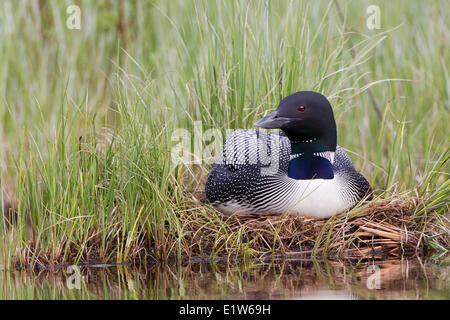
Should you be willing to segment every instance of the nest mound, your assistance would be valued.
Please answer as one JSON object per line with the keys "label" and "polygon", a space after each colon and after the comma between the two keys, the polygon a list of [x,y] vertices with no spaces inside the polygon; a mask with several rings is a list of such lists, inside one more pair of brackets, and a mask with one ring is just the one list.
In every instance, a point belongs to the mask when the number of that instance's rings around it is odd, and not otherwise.
{"label": "nest mound", "polygon": [[443,233],[442,225],[434,220],[439,219],[439,215],[429,215],[423,219],[415,218],[414,211],[417,206],[417,199],[402,197],[391,197],[389,198],[379,198],[349,212],[326,219],[319,220],[314,218],[298,216],[236,215],[226,216],[216,212],[200,210],[181,216],[184,226],[184,251],[189,256],[217,254],[219,256],[237,254],[242,248],[265,255],[278,255],[300,257],[322,256],[328,259],[350,259],[373,258],[383,259],[404,256],[423,255],[427,249],[426,239],[431,236],[445,248],[449,247],[448,227]]}
{"label": "nest mound", "polygon": [[123,240],[133,236],[137,241],[127,249],[125,260],[118,260],[114,257],[122,253],[121,238],[117,237],[121,229],[106,238],[106,246],[102,248],[101,230],[93,228],[89,232],[87,243],[67,242],[67,238],[60,239],[56,250],[51,247],[44,249],[36,237],[32,239],[13,265],[19,269],[32,267],[45,268],[73,263],[79,257],[81,262],[89,264],[104,263],[121,263],[126,260],[138,263],[148,260],[170,262],[180,258],[184,260],[193,260],[225,259],[229,261],[246,257],[269,259],[273,258],[290,259],[326,259],[331,261],[371,259],[386,260],[392,258],[419,256],[430,256],[431,249],[446,253],[450,247],[448,214],[430,210],[418,215],[420,205],[425,203],[423,199],[405,196],[395,196],[375,199],[346,213],[320,220],[310,217],[284,215],[280,216],[260,215],[238,215],[226,216],[200,203],[195,196],[182,204],[183,208],[175,207],[173,209],[177,216],[175,229],[165,222],[160,238],[149,238],[145,228],[133,235],[123,232]]}

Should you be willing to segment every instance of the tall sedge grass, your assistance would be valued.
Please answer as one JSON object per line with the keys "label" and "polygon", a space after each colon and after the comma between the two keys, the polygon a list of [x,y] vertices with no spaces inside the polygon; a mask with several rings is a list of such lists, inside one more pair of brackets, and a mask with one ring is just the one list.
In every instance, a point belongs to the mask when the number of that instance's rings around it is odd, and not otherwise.
{"label": "tall sedge grass", "polygon": [[[425,228],[430,215],[436,216],[441,230],[448,230],[449,84],[449,14],[444,2],[380,2],[382,30],[368,30],[365,23],[368,1],[352,2],[339,1],[341,16],[332,2],[284,1],[280,2],[238,1],[103,2],[81,1],[82,30],[68,30],[65,26],[65,9],[69,2],[35,1],[20,4],[12,0],[0,3],[0,94],[1,139],[3,151],[1,159],[2,211],[6,218],[1,226],[3,264],[53,264],[94,260],[109,261],[129,261],[134,259],[180,257],[190,250],[188,217],[193,211],[207,219],[217,239],[207,248],[199,248],[205,256],[213,257],[229,252],[242,256],[254,256],[260,252],[243,240],[244,234],[232,230],[217,213],[195,201],[190,190],[200,190],[210,165],[173,165],[171,151],[176,142],[171,134],[180,127],[194,133],[194,121],[201,121],[203,129],[216,128],[222,130],[251,127],[254,121],[274,108],[282,97],[299,90],[314,90],[324,93],[333,105],[338,127],[338,143],[350,153],[356,167],[367,177],[377,192],[388,196],[405,192],[418,199],[413,213],[419,226]],[[431,246],[444,250],[442,242],[427,238]],[[369,90],[381,112],[382,120],[376,111]],[[6,210],[9,202],[15,210]],[[436,239],[444,236],[436,230]]]}

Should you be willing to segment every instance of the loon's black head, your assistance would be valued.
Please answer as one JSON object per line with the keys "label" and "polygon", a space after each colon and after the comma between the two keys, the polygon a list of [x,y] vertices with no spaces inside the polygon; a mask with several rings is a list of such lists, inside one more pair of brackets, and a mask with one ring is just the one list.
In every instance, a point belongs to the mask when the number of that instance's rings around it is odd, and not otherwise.
{"label": "loon's black head", "polygon": [[300,152],[316,152],[335,151],[337,142],[336,125],[332,108],[328,100],[322,94],[311,91],[300,91],[285,97],[280,103],[276,111],[262,118],[253,125],[269,129],[273,129],[278,128],[282,130],[296,147]]}

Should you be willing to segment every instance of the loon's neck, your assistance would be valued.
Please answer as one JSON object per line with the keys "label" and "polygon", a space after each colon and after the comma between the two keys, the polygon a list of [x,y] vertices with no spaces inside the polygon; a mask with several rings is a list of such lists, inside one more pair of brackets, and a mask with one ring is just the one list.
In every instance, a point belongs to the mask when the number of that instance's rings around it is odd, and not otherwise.
{"label": "loon's neck", "polygon": [[329,150],[319,139],[310,139],[306,141],[291,141],[291,159],[289,163],[288,174],[289,177],[297,180],[324,179],[333,179],[334,177],[333,167],[334,157],[334,151]]}

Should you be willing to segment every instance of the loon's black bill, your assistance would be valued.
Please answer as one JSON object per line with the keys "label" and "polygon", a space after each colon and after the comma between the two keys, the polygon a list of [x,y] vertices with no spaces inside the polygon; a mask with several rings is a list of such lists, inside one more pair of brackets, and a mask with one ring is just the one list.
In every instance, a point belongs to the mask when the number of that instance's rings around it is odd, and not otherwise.
{"label": "loon's black bill", "polygon": [[292,119],[287,118],[283,117],[279,117],[277,116],[277,112],[273,112],[254,123],[254,127],[255,126],[268,129],[279,129],[290,122],[291,122]]}

